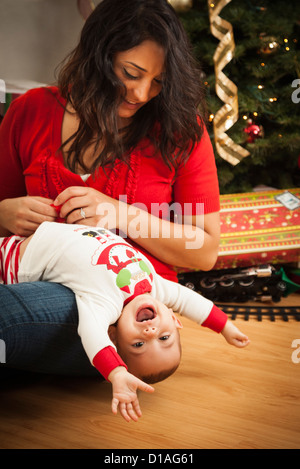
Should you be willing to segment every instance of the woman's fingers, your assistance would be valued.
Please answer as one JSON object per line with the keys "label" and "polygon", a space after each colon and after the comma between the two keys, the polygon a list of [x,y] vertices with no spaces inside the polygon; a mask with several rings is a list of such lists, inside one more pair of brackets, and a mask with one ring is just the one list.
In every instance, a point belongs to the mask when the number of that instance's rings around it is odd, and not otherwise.
{"label": "woman's fingers", "polygon": [[[87,217],[87,208],[89,205],[89,200],[87,196],[77,196],[79,197],[74,197],[70,199],[61,206],[60,213],[60,218],[65,218],[68,223],[76,223],[80,219],[84,218],[84,216]],[[84,212],[84,215],[81,211],[81,208]]]}
{"label": "woman's fingers", "polygon": [[46,219],[43,221],[53,221],[57,216],[57,212],[55,208],[53,206],[53,201],[49,199],[44,199],[40,197],[36,198],[31,198],[30,205],[30,209],[32,213],[32,216],[44,217]]}
{"label": "woman's fingers", "polygon": [[91,188],[79,186],[70,186],[59,194],[54,201],[54,205],[58,206],[63,205],[70,199],[76,197],[84,196],[88,194],[88,193]]}
{"label": "woman's fingers", "polygon": [[1,203],[0,224],[10,232],[22,236],[27,236],[33,233],[39,225],[45,221],[54,221],[57,216],[56,210],[51,206],[52,200],[39,197],[26,196],[22,197],[3,200]]}

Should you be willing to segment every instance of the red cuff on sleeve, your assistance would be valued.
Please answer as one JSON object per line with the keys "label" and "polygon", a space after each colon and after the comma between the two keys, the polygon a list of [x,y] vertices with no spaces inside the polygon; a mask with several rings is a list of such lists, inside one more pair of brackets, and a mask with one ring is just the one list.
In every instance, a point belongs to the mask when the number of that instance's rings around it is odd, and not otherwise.
{"label": "red cuff on sleeve", "polygon": [[223,330],[228,319],[227,315],[220,309],[215,305],[213,305],[213,307],[208,317],[202,324],[203,327],[207,327],[214,331],[219,333]]}
{"label": "red cuff on sleeve", "polygon": [[107,346],[96,354],[93,360],[93,364],[95,367],[106,380],[108,380],[108,377],[111,371],[118,366],[124,366],[127,370],[127,366],[112,346]]}

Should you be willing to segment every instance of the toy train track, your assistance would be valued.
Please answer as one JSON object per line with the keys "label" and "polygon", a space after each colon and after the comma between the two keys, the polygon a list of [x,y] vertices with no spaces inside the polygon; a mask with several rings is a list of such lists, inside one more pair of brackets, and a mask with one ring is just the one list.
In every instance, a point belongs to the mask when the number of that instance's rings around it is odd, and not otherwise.
{"label": "toy train track", "polygon": [[248,320],[254,317],[259,321],[263,321],[263,318],[268,318],[269,320],[274,322],[277,318],[278,319],[288,322],[290,318],[299,322],[300,322],[300,306],[290,307],[266,306],[245,306],[225,304],[216,303],[218,307],[219,307],[228,315],[231,320],[235,320],[238,317],[242,316],[244,320]]}

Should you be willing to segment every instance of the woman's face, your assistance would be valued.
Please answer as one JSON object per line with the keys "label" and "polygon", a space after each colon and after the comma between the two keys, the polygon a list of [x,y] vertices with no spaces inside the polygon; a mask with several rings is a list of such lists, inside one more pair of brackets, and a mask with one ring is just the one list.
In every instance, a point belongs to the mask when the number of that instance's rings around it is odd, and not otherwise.
{"label": "woman's face", "polygon": [[162,88],[162,84],[164,77],[164,69],[165,56],[163,48],[158,44],[151,40],[146,40],[134,48],[126,51],[117,53],[114,59],[114,72],[126,87],[126,94],[122,102],[119,107],[119,117],[123,119],[131,119],[137,111],[144,105],[159,94]]}

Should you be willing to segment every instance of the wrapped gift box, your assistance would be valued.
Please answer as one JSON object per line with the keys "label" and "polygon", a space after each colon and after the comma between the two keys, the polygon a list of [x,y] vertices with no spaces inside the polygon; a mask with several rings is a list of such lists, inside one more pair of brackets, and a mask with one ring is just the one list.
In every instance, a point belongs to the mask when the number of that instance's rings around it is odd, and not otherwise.
{"label": "wrapped gift box", "polygon": [[[218,259],[214,269],[232,268],[258,265],[268,263],[272,264],[298,262],[300,261],[300,200],[296,199],[300,197],[300,188],[287,191],[279,190],[262,191],[240,194],[221,195],[221,239]],[[282,202],[278,199],[282,198]]]}

